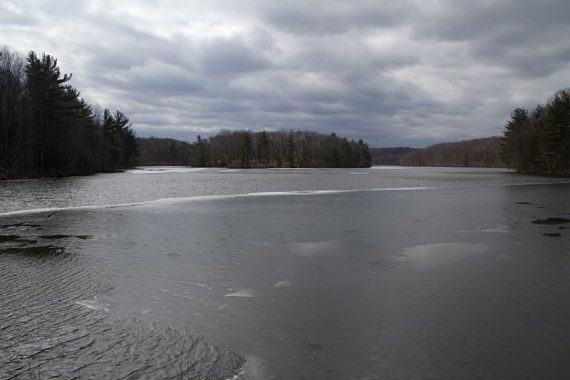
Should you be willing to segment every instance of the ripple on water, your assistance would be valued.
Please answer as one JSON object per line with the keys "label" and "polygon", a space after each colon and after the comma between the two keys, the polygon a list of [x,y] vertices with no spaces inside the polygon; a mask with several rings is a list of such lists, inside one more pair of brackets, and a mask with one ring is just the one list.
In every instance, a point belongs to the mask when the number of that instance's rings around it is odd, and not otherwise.
{"label": "ripple on water", "polygon": [[97,296],[111,291],[113,287],[106,264],[93,255],[84,255],[64,247],[53,245],[17,244],[17,239],[9,238],[0,245],[0,334],[0,378],[48,378],[53,377],[74,378],[135,378],[150,379],[163,378],[226,379],[239,372],[244,359],[231,351],[217,348],[198,336],[190,333],[184,334],[164,326],[152,325],[119,315],[97,300]]}

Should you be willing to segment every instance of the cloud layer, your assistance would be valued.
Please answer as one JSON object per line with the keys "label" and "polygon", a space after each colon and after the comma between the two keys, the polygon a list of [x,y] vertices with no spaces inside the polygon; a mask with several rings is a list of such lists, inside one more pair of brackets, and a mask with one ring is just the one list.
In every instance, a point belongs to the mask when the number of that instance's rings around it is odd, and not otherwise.
{"label": "cloud layer", "polygon": [[207,135],[221,129],[307,129],[367,139],[374,146],[409,145],[413,146],[499,134],[511,110],[517,106],[534,106],[558,89],[570,86],[570,5],[566,0],[514,1],[427,0],[423,1],[316,1],[282,0],[276,3],[262,0],[161,1],[159,6],[153,1],[76,1],[0,0],[0,43],[24,53],[30,50],[56,55],[64,72],[74,72],[73,83],[89,102],[120,109],[129,115],[138,134],[192,139],[198,134]]}

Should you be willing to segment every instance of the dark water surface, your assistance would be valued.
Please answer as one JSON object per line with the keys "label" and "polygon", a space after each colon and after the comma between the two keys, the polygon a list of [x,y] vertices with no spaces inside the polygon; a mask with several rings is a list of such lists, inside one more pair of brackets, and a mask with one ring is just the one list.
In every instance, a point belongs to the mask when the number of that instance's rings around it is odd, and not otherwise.
{"label": "dark water surface", "polygon": [[570,374],[567,352],[570,346],[570,257],[570,185],[561,180],[519,176],[499,170],[455,169],[378,168],[351,170],[305,170],[239,171],[167,169],[161,173],[139,172],[59,180],[0,182],[0,378],[182,378],[226,379],[238,374],[247,379],[567,378]]}

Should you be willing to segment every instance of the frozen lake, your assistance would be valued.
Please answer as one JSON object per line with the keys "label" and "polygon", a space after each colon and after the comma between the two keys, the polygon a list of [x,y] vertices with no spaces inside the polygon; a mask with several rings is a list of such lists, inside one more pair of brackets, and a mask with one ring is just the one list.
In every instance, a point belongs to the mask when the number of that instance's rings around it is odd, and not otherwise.
{"label": "frozen lake", "polygon": [[494,169],[408,168],[378,167],[367,169],[234,170],[174,168],[143,168],[124,173],[51,180],[0,181],[0,378],[36,376],[139,378],[230,378],[239,374],[246,379],[557,378],[569,376],[570,308],[565,296],[570,292],[570,185],[567,180],[522,176]]}

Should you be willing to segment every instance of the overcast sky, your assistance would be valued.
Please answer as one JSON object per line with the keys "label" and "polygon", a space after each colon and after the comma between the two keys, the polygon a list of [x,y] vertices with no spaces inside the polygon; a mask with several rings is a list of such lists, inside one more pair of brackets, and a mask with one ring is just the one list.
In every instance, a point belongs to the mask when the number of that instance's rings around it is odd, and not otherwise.
{"label": "overcast sky", "polygon": [[140,136],[159,136],[193,140],[197,134],[208,135],[222,129],[305,129],[365,139],[373,146],[423,146],[438,142],[499,135],[512,109],[518,106],[534,107],[558,89],[570,86],[570,0],[512,0],[372,1],[248,0],[156,1],[0,0],[0,43],[25,54],[30,49],[57,57],[62,71],[74,73],[72,83],[88,102],[126,112]]}

